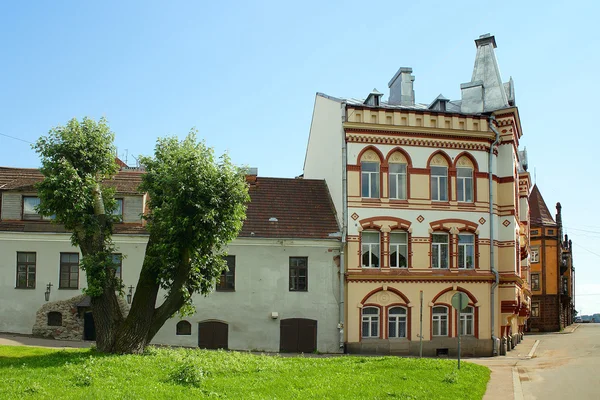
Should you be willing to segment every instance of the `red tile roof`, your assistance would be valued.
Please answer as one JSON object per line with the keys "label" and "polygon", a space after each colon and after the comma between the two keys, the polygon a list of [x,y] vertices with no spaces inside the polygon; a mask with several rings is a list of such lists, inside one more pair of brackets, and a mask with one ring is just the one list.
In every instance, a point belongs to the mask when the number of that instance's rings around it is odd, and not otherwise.
{"label": "red tile roof", "polygon": [[529,196],[530,222],[531,226],[558,226],[554,220],[536,184],[534,186]]}
{"label": "red tile roof", "polygon": [[307,238],[322,239],[331,238],[329,234],[340,231],[336,218],[335,210],[325,181],[320,180],[258,177],[255,184],[250,185],[249,193],[252,201],[248,204],[247,215],[240,237],[285,238]]}

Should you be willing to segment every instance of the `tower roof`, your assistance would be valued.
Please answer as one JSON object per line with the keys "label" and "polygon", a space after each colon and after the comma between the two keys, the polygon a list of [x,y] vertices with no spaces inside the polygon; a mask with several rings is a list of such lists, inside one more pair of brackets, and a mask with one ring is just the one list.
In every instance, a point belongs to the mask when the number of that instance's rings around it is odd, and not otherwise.
{"label": "tower roof", "polygon": [[532,190],[529,196],[530,220],[531,226],[557,226],[557,224],[554,220],[537,186],[538,185],[534,185]]}

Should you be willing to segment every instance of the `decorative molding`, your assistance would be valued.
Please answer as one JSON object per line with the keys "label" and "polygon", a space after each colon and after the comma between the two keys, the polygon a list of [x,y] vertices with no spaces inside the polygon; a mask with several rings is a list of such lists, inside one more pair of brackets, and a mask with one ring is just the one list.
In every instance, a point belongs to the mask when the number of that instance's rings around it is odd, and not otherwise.
{"label": "decorative molding", "polygon": [[[378,136],[350,133],[348,128],[347,131],[347,141],[353,143],[358,143],[381,144],[406,146],[425,147],[466,150],[479,151],[489,151],[490,145],[489,143],[469,143],[457,142],[455,138],[451,138],[455,141],[433,140],[434,139],[415,138],[410,138],[383,136]],[[413,134],[410,132],[400,132],[408,135]]]}

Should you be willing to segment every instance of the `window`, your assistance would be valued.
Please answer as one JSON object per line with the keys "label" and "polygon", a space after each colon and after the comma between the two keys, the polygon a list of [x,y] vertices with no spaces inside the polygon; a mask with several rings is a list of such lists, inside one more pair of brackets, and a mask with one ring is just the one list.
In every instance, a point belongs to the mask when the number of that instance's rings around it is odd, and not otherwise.
{"label": "window", "polygon": [[17,281],[16,288],[35,288],[36,274],[36,252],[17,252]]}
{"label": "window", "polygon": [[432,268],[448,269],[448,247],[449,249],[448,240],[448,235],[444,234],[434,233],[432,236]]}
{"label": "window", "polygon": [[408,234],[405,232],[395,232],[390,234],[390,267],[395,268],[407,268],[408,242]]}
{"label": "window", "polygon": [[47,316],[47,325],[50,326],[62,326],[62,313],[52,311],[54,312],[49,312]]}
{"label": "window", "polygon": [[532,302],[531,307],[531,317],[539,317],[540,315],[540,303],[538,302]]}
{"label": "window", "polygon": [[433,166],[431,168],[431,200],[436,201],[448,201],[448,171],[447,167]]}
{"label": "window", "polygon": [[379,198],[379,163],[375,162],[361,162],[362,186],[361,192],[363,198]]}
{"label": "window", "polygon": [[391,163],[389,165],[389,197],[392,199],[407,200],[407,164]]}
{"label": "window", "polygon": [[78,289],[79,277],[79,253],[60,253],[60,271],[59,288],[68,289]]}
{"label": "window", "polygon": [[562,278],[562,290],[561,294],[565,295],[569,295],[569,290],[568,277],[564,276]]}
{"label": "window", "polygon": [[432,314],[432,336],[448,336],[448,308],[445,306],[434,306]]}
{"label": "window", "polygon": [[[235,291],[235,256],[226,256],[225,259],[227,266],[227,270],[222,271],[219,281],[216,288],[217,291]],[[290,275],[291,278],[291,272]]]}
{"label": "window", "polygon": [[538,273],[534,274],[531,274],[531,289],[534,291],[538,291],[540,290],[540,286],[539,275]]}
{"label": "window", "polygon": [[540,234],[539,233],[537,229],[535,230],[531,230],[531,234],[532,236],[536,236]]}
{"label": "window", "polygon": [[122,258],[123,260],[122,254],[115,253],[111,255],[111,259],[113,266],[115,269],[115,277],[116,277],[122,280]]}
{"label": "window", "polygon": [[471,234],[458,234],[458,267],[462,269],[474,269],[475,252],[475,248],[474,244],[475,240],[475,236]]}
{"label": "window", "polygon": [[407,318],[407,310],[403,307],[394,307],[389,309],[388,314],[388,338],[406,338]]}
{"label": "window", "polygon": [[539,263],[539,248],[532,248],[531,251],[531,262],[534,263]]}
{"label": "window", "polygon": [[367,268],[379,268],[380,248],[380,239],[379,232],[362,232],[361,237],[361,249],[362,267]]}
{"label": "window", "polygon": [[473,202],[473,171],[471,168],[459,167],[457,170],[457,201],[462,202]]}
{"label": "window", "polygon": [[460,331],[460,335],[474,335],[474,307],[469,306],[462,310],[461,309],[460,318],[460,322],[459,327]]}
{"label": "window", "polygon": [[362,310],[362,338],[379,338],[379,308],[375,307],[364,307]]}
{"label": "window", "polygon": [[183,320],[183,321],[178,322],[176,326],[176,335],[191,335],[191,324],[187,321]]}
{"label": "window", "polygon": [[23,215],[22,220],[49,220],[54,217],[43,217],[36,211],[36,207],[40,204],[40,198],[35,196],[23,196]]}
{"label": "window", "polygon": [[308,291],[308,257],[289,257],[289,275],[290,291]]}
{"label": "window", "polygon": [[123,220],[123,199],[115,199],[116,203],[116,207],[114,211],[113,209],[112,215],[117,217],[118,221],[122,222]]}

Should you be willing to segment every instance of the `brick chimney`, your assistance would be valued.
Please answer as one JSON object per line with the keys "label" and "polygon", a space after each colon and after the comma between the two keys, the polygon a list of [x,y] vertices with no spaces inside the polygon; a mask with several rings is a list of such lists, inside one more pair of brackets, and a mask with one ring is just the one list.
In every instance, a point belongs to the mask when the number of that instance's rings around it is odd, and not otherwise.
{"label": "brick chimney", "polygon": [[258,172],[258,168],[253,167],[251,168],[247,168],[246,175],[246,182],[252,185],[256,184]]}

